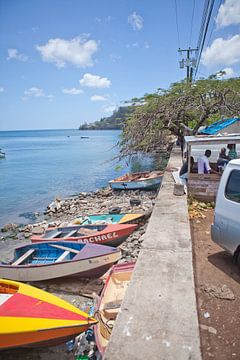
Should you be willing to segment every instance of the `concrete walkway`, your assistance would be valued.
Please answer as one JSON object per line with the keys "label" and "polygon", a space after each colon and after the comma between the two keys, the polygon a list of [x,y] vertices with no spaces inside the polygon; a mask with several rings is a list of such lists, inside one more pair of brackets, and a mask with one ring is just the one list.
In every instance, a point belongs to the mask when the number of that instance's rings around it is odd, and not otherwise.
{"label": "concrete walkway", "polygon": [[[187,206],[187,196],[173,196],[174,181],[170,172],[165,172],[161,190],[158,195],[155,207],[148,226],[142,248],[135,269],[112,334],[110,342],[104,357],[105,360],[130,360],[134,359],[153,360],[201,360],[199,333],[194,284],[192,261],[192,248]],[[179,149],[173,149],[168,167],[181,167],[181,158]]]}

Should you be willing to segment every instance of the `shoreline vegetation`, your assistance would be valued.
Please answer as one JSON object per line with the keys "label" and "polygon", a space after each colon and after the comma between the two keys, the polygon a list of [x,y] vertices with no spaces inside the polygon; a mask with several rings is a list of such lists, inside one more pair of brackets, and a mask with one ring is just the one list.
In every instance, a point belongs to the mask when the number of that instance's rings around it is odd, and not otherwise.
{"label": "shoreline vegetation", "polygon": [[131,106],[122,106],[115,110],[111,116],[102,118],[98,121],[96,121],[92,123],[85,123],[79,126],[79,130],[121,130],[126,120],[126,117],[133,111],[133,107]]}

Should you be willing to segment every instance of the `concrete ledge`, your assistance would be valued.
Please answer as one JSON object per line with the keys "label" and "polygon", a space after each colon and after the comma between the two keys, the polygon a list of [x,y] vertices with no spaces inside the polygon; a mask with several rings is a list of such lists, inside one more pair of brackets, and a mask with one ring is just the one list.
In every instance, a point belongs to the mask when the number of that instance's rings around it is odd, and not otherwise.
{"label": "concrete ledge", "polygon": [[[201,360],[198,320],[197,314],[192,263],[192,250],[187,208],[187,196],[178,197],[173,195],[174,182],[170,172],[165,172],[161,190],[158,195],[155,207],[148,226],[143,244],[134,272],[114,328],[104,359],[108,360],[137,359]],[[175,167],[181,165],[181,159],[179,150],[173,150],[168,166]]]}

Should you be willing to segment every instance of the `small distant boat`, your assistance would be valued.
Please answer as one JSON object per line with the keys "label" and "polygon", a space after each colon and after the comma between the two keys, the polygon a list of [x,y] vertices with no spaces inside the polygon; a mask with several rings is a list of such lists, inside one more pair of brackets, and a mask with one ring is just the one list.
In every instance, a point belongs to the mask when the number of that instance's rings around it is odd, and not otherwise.
{"label": "small distant boat", "polygon": [[82,136],[79,138],[84,139],[88,139],[90,137],[88,136]]}
{"label": "small distant boat", "polygon": [[149,190],[156,189],[160,186],[163,175],[163,172],[157,171],[154,171],[150,172],[140,172],[136,173],[126,174],[123,176],[110,181],[109,182],[111,188],[115,190],[134,190],[138,189],[143,190]]}
{"label": "small distant boat", "polygon": [[79,216],[69,223],[70,226],[74,225],[78,225],[105,224],[122,224],[129,223],[133,222],[136,223],[141,220],[144,216],[144,214],[130,213],[126,213],[114,214],[108,213],[110,214],[103,214],[85,215]]}
{"label": "small distant boat", "polygon": [[48,230],[42,235],[31,236],[31,242],[48,241],[60,241],[58,240],[86,243],[95,243],[104,245],[117,246],[121,244],[137,227],[137,224],[112,224],[108,225],[91,225],[73,226],[54,228]]}
{"label": "small distant boat", "polygon": [[37,288],[17,282],[9,280],[0,279],[0,350],[22,347],[35,347],[55,345],[65,342],[74,338],[80,333],[86,331],[92,325],[98,323],[95,319],[67,302],[55,296]]}
{"label": "small distant boat", "polygon": [[0,148],[0,158],[5,158],[5,154]]}
{"label": "small distant boat", "polygon": [[95,316],[99,322],[94,327],[94,333],[96,342],[98,349],[102,356],[104,353],[109,341],[113,327],[124,297],[129,283],[131,278],[135,263],[128,263],[126,264],[122,264],[116,265],[112,267],[108,276],[104,287],[101,294],[98,304],[98,309]]}
{"label": "small distant boat", "polygon": [[0,263],[0,277],[20,281],[41,281],[59,278],[74,277],[81,277],[92,278],[101,276],[115,263],[121,258],[121,251],[116,248],[94,244],[86,244],[74,242],[63,242],[65,241],[53,242],[44,242],[25,245],[15,248],[14,259],[8,264]]}

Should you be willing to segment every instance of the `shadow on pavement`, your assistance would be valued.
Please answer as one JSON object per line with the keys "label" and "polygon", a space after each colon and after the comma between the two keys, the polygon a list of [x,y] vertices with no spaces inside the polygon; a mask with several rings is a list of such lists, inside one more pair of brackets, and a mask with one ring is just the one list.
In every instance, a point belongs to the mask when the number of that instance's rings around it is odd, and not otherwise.
{"label": "shadow on pavement", "polygon": [[240,283],[240,268],[234,263],[232,255],[228,254],[225,250],[220,252],[216,253],[209,256],[208,257],[209,262],[211,263],[220,270],[237,282]]}

